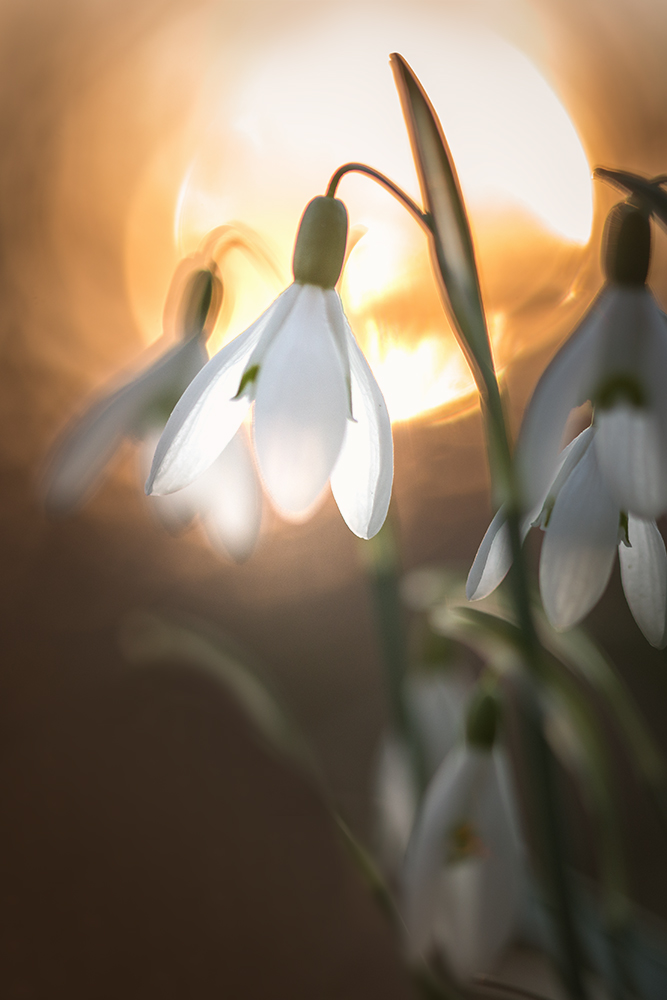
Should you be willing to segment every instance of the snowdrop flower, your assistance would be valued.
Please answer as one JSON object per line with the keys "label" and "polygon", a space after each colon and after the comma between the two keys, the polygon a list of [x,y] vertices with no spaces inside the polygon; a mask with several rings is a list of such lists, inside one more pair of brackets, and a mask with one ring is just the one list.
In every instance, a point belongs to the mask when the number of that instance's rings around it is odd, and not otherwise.
{"label": "snowdrop flower", "polygon": [[[623,588],[629,607],[640,629],[652,645],[662,649],[667,643],[667,556],[664,543],[655,521],[622,511],[603,474],[596,444],[601,430],[593,424],[579,435],[563,453],[560,469],[535,519],[535,524],[546,532],[540,558],[539,580],[541,596],[548,619],[556,629],[568,629],[585,617],[606,589],[618,548]],[[487,531],[468,578],[467,596],[473,600],[486,596],[498,585],[508,570],[511,557],[501,510]]]}
{"label": "snowdrop flower", "polygon": [[518,929],[526,901],[525,861],[510,800],[506,763],[502,751],[495,747],[495,699],[485,693],[473,703],[474,712],[469,714],[465,745],[454,747],[446,757],[429,784],[409,845],[402,878],[403,916],[407,927],[409,953],[414,957],[439,947],[453,973],[464,981],[478,973],[490,971]]}
{"label": "snowdrop flower", "polygon": [[[197,259],[183,262],[173,280],[168,300],[180,299],[176,323],[180,341],[130,381],[103,396],[67,428],[51,457],[45,480],[45,505],[52,513],[65,513],[78,507],[88,498],[123,439],[127,437],[143,440],[145,449],[153,446],[174,405],[186,387],[207,362],[206,342],[215,324],[222,298],[222,286],[214,263],[208,259],[200,268]],[[236,559],[248,558],[257,537],[261,515],[260,490],[249,449],[240,433],[219,460],[208,481],[194,491],[157,508],[156,513],[167,527],[183,527],[198,513],[203,515],[209,535],[216,540]],[[190,273],[183,289],[183,271]]]}
{"label": "snowdrop flower", "polygon": [[157,449],[146,492],[163,495],[187,486],[208,468],[231,439],[254,402],[254,448],[263,482],[276,508],[287,517],[301,517],[313,507],[330,479],[333,495],[348,526],[360,537],[369,538],[379,530],[386,516],[394,476],[391,427],[384,399],[348,325],[335,287],[343,264],[347,231],[347,213],[343,203],[333,197],[318,197],[309,203],[302,218],[293,255],[294,281],[253,325],[220,351],[206,366],[187,389],[171,415]]}
{"label": "snowdrop flower", "polygon": [[667,321],[645,283],[650,259],[650,221],[643,209],[627,203],[615,206],[607,220],[603,264],[608,282],[574,334],[552,360],[539,381],[525,416],[517,450],[517,460],[523,486],[526,509],[536,505],[552,478],[566,419],[572,409],[590,399],[594,407],[597,431],[594,444],[599,471],[618,507],[641,518],[652,519],[667,509]]}

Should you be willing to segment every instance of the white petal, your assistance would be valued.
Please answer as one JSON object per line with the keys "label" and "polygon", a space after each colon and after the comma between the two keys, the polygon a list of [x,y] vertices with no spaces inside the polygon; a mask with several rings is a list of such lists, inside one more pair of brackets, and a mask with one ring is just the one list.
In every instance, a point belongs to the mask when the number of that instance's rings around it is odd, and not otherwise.
{"label": "white petal", "polygon": [[214,545],[222,545],[224,550],[238,563],[247,560],[254,550],[259,533],[262,513],[262,503],[261,488],[253,460],[245,428],[241,427],[208,471],[194,485],[199,486],[200,508],[208,535]]}
{"label": "white petal", "polygon": [[465,747],[455,749],[447,756],[429,784],[408,848],[403,875],[403,914],[409,936],[408,944],[411,954],[415,956],[427,950],[432,941],[438,893],[438,875],[445,861],[445,838],[455,824],[468,818],[475,793],[479,794],[490,778],[492,765],[492,755]]}
{"label": "white petal", "polygon": [[114,453],[124,436],[140,431],[142,423],[150,422],[152,408],[164,409],[164,403],[171,406],[208,359],[205,349],[196,339],[177,345],[129,383],[114,391],[96,403],[67,429],[52,457],[45,476],[46,506],[53,511],[64,511],[74,508],[84,500]]}
{"label": "white petal", "polygon": [[546,530],[541,553],[539,574],[541,595],[547,616],[555,628],[564,629],[577,624],[591,609],[605,589],[610,575],[617,547],[620,512],[607,490],[597,465],[595,448],[590,446],[559,491]]}
{"label": "white petal", "polygon": [[243,421],[251,402],[246,394],[235,400],[241,378],[252,353],[264,331],[270,327],[278,330],[298,298],[300,287],[292,284],[254,324],[212,358],[182,396],[168,421],[156,452],[153,466],[146,485],[147,493],[163,494],[178,490],[189,484],[210,466],[234,435]]}
{"label": "white petal", "polygon": [[315,502],[325,486],[340,452],[345,433],[348,405],[344,371],[327,315],[324,290],[311,285],[303,285],[293,310],[267,351],[258,375],[254,419],[255,447],[259,466],[264,483],[277,508],[289,516],[303,513]]}
{"label": "white petal", "polygon": [[628,538],[631,546],[619,545],[622,584],[628,604],[635,620],[648,641],[657,648],[664,648],[667,643],[666,629],[667,621],[667,556],[664,542],[655,521],[639,519],[630,514],[628,520]]}
{"label": "white petal", "polygon": [[[466,596],[469,601],[481,600],[493,592],[506,576],[512,563],[512,554],[509,533],[504,508],[499,508],[484,536],[474,560],[466,582]],[[521,539],[524,541],[534,521],[542,507],[541,503],[521,521]]]}
{"label": "white petal", "polygon": [[533,508],[544,495],[553,480],[565,424],[570,411],[588,399],[595,382],[600,360],[600,344],[610,312],[614,305],[614,297],[605,291],[593,305],[576,331],[550,362],[537,385],[524,417],[517,448],[517,461],[526,507]]}
{"label": "white petal", "polygon": [[[197,513],[196,492],[196,483],[173,494],[161,496],[152,496],[147,498],[149,512],[164,529],[175,535],[186,529],[194,519]],[[154,454],[160,435],[160,430],[147,433],[139,450],[140,466],[140,480],[144,482],[151,466]]]}
{"label": "white petal", "polygon": [[466,582],[466,598],[471,601],[482,599],[490,594],[502,581],[508,572],[512,562],[512,556],[509,533],[504,510],[500,508],[492,520],[479,547]]}
{"label": "white petal", "polygon": [[596,414],[597,432],[595,442],[600,468],[610,491],[620,508],[646,518],[656,517],[667,508],[667,456],[664,441],[655,412],[621,403],[608,410],[600,411]]}
{"label": "white petal", "polygon": [[434,925],[435,942],[443,951],[449,967],[462,980],[470,980],[475,974],[491,971],[497,963],[501,953],[516,932],[521,913],[526,882],[523,854],[517,843],[513,823],[501,787],[501,761],[496,749],[492,756],[492,773],[478,796],[470,817],[471,823],[481,842],[481,854],[456,864],[441,867]]}
{"label": "white petal", "polygon": [[351,395],[353,420],[347,420],[344,443],[331,476],[331,486],[334,497],[345,522],[357,536],[367,539],[373,537],[384,523],[390,502],[393,479],[393,444],[390,420],[382,393],[360,349],[348,327],[349,356],[351,369]]}

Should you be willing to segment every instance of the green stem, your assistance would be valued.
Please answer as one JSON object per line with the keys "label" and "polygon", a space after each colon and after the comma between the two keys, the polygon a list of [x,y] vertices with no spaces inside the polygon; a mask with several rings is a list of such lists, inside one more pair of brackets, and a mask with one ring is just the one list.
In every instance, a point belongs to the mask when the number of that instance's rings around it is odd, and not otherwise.
{"label": "green stem", "polygon": [[408,750],[415,787],[420,799],[428,780],[428,772],[421,737],[409,702],[406,696],[406,679],[409,658],[404,612],[400,596],[400,568],[393,513],[391,507],[385,523],[376,536],[363,546],[373,590],[373,598],[391,720],[393,729]]}
{"label": "green stem", "polygon": [[413,216],[417,221],[427,232],[431,233],[430,216],[422,211],[414,200],[396,184],[378,170],[358,162],[350,162],[340,167],[331,177],[326,193],[326,197],[334,197],[339,183],[344,175],[351,172],[359,173],[373,179],[393,195]]}

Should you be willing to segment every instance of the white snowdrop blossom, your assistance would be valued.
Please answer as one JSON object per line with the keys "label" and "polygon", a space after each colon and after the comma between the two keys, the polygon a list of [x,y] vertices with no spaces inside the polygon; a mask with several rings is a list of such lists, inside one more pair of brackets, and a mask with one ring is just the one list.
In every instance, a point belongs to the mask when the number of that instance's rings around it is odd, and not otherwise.
{"label": "white snowdrop blossom", "polygon": [[294,281],[255,323],[212,358],[186,390],[165,427],[146,486],[147,493],[167,494],[189,485],[211,465],[236,432],[253,403],[254,448],[262,480],[277,510],[287,518],[303,517],[314,506],[328,482],[342,515],[352,532],[365,539],[373,536],[384,523],[393,481],[393,451],[391,427],[384,399],[348,324],[335,288],[343,263],[347,231],[347,213],[341,201],[323,196],[308,204],[301,221],[293,259]]}
{"label": "white snowdrop blossom", "polygon": [[451,971],[461,980],[469,980],[476,974],[491,971],[505,948],[520,930],[527,903],[526,861],[517,826],[506,758],[501,748],[468,743],[451,749],[429,783],[409,843],[402,874],[402,911],[407,930],[410,956],[426,955],[434,948],[441,951]]}
{"label": "white snowdrop blossom", "polygon": [[538,503],[552,480],[566,421],[571,410],[590,399],[594,407],[597,431],[594,444],[599,472],[618,507],[645,520],[657,517],[667,509],[667,321],[645,283],[650,255],[650,222],[641,209],[625,203],[612,209],[607,224],[604,263],[608,281],[582,322],[542,375],[525,415],[516,453],[526,510]]}
{"label": "white snowdrop blossom", "polygon": [[[601,431],[595,424],[579,435],[562,454],[560,469],[543,502],[534,512],[535,524],[545,531],[540,559],[539,582],[544,609],[551,624],[558,629],[572,628],[587,615],[606,589],[618,549],[623,588],[630,609],[640,629],[652,645],[662,649],[667,643],[667,556],[664,542],[654,519],[640,517],[622,510],[612,493],[602,470],[597,443]],[[502,509],[493,520],[483,540],[468,578],[467,595],[471,601],[485,597],[499,584],[509,569],[511,558],[504,516]],[[531,527],[526,518],[524,528]]]}
{"label": "white snowdrop blossom", "polygon": [[[173,407],[187,386],[208,361],[206,341],[214,326],[221,300],[221,285],[215,265],[210,260],[200,267],[198,257],[184,262],[173,280],[168,299],[175,293],[181,299],[176,322],[179,341],[128,382],[102,396],[65,430],[51,456],[45,477],[45,506],[53,513],[64,513],[79,507],[90,495],[123,439],[127,437],[142,441],[144,450],[153,448]],[[211,539],[238,561],[248,557],[254,547],[261,521],[261,491],[245,436],[239,433],[219,460],[206,481],[195,490],[171,499],[171,503],[152,505],[154,514],[170,529],[186,526],[197,514],[201,515]],[[183,271],[190,273],[183,290]]]}

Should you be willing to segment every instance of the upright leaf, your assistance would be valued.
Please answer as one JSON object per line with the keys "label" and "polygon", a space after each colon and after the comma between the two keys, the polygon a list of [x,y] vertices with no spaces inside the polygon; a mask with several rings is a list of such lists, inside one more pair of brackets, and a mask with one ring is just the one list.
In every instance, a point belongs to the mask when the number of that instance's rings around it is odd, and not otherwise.
{"label": "upright leaf", "polygon": [[453,160],[439,120],[422,86],[409,66],[399,54],[393,53],[390,59],[412,148],[424,206],[430,218],[432,256],[440,282],[441,294],[464,352],[478,383],[486,385],[493,372],[493,366],[469,224]]}

